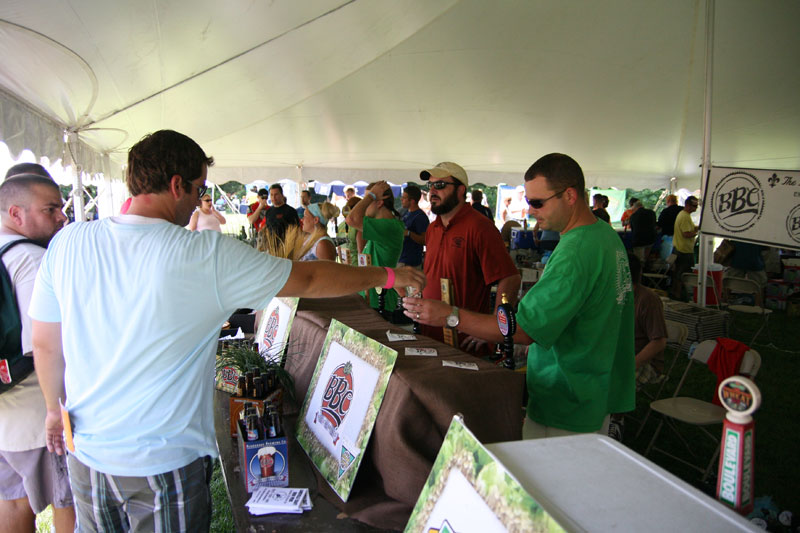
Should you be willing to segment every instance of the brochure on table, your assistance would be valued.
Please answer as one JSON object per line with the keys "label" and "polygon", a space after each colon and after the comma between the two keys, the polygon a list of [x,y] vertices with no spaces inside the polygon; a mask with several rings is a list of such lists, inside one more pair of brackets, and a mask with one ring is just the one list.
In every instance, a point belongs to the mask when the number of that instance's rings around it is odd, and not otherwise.
{"label": "brochure on table", "polygon": [[428,478],[422,490],[405,529],[406,532],[449,533],[476,531],[486,532],[527,531],[560,532],[564,530],[522,487],[508,471],[475,437],[467,428],[459,416],[455,416],[452,421]]}
{"label": "brochure on table", "polygon": [[297,440],[325,479],[343,501],[347,501],[383,399],[386,387],[397,357],[397,352],[333,319],[331,323],[303,405],[299,415],[296,434]]}
{"label": "brochure on table", "polygon": [[299,298],[281,298],[275,297],[266,308],[262,311],[257,332],[256,340],[259,348],[259,352],[273,355],[276,350],[282,352],[288,340],[290,329],[298,307]]}

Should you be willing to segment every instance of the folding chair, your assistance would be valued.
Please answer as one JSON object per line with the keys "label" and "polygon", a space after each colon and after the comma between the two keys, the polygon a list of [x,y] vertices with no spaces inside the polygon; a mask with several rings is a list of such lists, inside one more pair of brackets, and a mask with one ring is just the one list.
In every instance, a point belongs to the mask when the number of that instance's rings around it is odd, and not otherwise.
{"label": "folding chair", "polygon": [[[683,273],[681,279],[682,283],[688,294],[691,300],[694,288],[699,290],[698,283],[699,275],[696,273]],[[720,309],[721,298],[722,294],[722,288],[717,286],[712,276],[708,274],[706,275],[707,281],[707,287],[712,287],[716,298],[717,304],[711,304],[707,302],[707,305],[710,305]]]}
{"label": "folding chair", "polygon": [[[707,364],[709,358],[716,345],[716,341],[704,341],[698,345],[692,354],[675,392],[672,397],[653,401],[649,407],[661,415],[661,420],[644,454],[647,457],[653,450],[658,451],[702,473],[702,481],[705,482],[711,472],[719,453],[721,435],[719,431],[712,433],[703,426],[721,424],[726,414],[725,409],[710,402],[690,397],[678,396],[694,363]],[[677,422],[696,426],[716,444],[716,450],[704,469],[655,445],[664,423],[671,427],[692,457],[697,458],[691,445],[680,432]],[[744,355],[739,366],[739,374],[755,378],[761,366],[761,357],[757,351],[750,349]]]}
{"label": "folding chair", "polygon": [[653,272],[646,273],[642,273],[643,281],[647,281],[647,285],[655,289],[666,290],[668,282],[671,278],[669,272],[673,266],[677,256],[675,253],[669,255],[665,261],[654,261],[653,264],[656,267]]}
{"label": "folding chair", "polygon": [[769,345],[773,345],[768,325],[768,321],[772,311],[763,307],[763,295],[762,290],[758,283],[750,279],[731,277],[725,277],[723,280],[723,288],[727,297],[732,293],[752,295],[754,299],[754,305],[738,304],[728,305],[728,310],[737,313],[752,315],[760,315],[762,319],[761,323],[755,334],[748,345],[753,345],[753,344],[761,332],[766,328],[769,340]]}
{"label": "folding chair", "polygon": [[[668,367],[665,366],[666,370],[662,375],[658,384],[658,388],[654,394],[650,394],[647,390],[647,386],[643,386],[636,392],[642,394],[652,400],[656,400],[660,398],[665,385],[669,379],[680,354],[682,348],[688,336],[688,328],[683,324],[666,319],[667,333],[667,344],[664,361],[666,366],[668,354],[671,354],[671,361]],[[648,411],[642,422],[634,438],[638,438],[642,431],[653,409],[648,407]]]}

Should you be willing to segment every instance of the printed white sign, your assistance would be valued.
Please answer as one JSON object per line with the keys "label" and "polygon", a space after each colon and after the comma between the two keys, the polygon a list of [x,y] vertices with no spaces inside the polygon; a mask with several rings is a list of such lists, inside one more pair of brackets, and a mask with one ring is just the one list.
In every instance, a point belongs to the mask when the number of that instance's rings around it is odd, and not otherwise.
{"label": "printed white sign", "polygon": [[778,247],[800,249],[800,171],[761,170],[721,167],[712,167],[708,173],[700,229],[704,234]]}
{"label": "printed white sign", "polygon": [[424,531],[442,531],[446,522],[453,533],[470,531],[493,532],[507,531],[504,526],[471,484],[457,468],[451,468],[445,486],[430,515]]}
{"label": "printed white sign", "polygon": [[327,358],[320,374],[321,382],[315,389],[305,416],[306,423],[317,438],[333,456],[339,457],[342,440],[348,443],[356,442],[379,377],[379,372],[363,360],[355,356],[337,342],[332,342]]}
{"label": "printed white sign", "polygon": [[282,349],[285,345],[288,339],[290,326],[292,322],[297,308],[298,298],[279,298],[275,297],[270,303],[266,309],[262,312],[256,338],[261,353],[267,352],[271,353],[278,349]]}

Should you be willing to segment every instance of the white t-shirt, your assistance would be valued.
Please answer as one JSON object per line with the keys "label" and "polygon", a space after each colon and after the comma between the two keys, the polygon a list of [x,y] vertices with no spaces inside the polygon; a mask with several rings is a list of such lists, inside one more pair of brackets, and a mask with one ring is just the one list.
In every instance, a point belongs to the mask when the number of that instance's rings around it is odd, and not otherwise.
{"label": "white t-shirt", "polygon": [[102,220],[68,225],[51,242],[38,275],[29,312],[38,321],[61,322],[66,374],[67,408],[71,415],[77,459],[92,468],[112,475],[147,476],[177,469],[204,455],[217,456],[213,412],[213,384],[216,346],[221,325],[237,307],[264,308],[284,285],[291,271],[291,262],[261,253],[234,239],[212,231],[191,232],[169,222],[132,215],[123,215]]}
{"label": "white t-shirt", "polygon": [[[44,399],[35,372],[12,389],[0,395],[0,450],[9,451],[22,451],[40,448],[46,445],[44,427],[46,411]],[[32,244],[19,244],[7,251],[2,258],[14,288],[22,324],[22,343],[23,353],[32,352],[31,333],[31,321],[27,314],[36,275],[46,249]],[[0,248],[11,241],[23,238],[19,235],[0,232]]]}

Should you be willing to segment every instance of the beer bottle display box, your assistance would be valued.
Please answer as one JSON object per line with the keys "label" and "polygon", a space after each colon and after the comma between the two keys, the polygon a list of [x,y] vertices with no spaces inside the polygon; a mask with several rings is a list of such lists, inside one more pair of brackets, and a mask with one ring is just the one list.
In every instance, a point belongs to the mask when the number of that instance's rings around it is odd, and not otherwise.
{"label": "beer bottle display box", "polygon": [[241,421],[236,424],[237,429],[240,471],[245,486],[246,492],[250,493],[260,487],[289,487],[289,464],[287,440],[285,436],[248,441],[246,429]]}
{"label": "beer bottle display box", "polygon": [[277,389],[264,399],[236,396],[229,397],[229,406],[231,437],[236,438],[238,433],[237,426],[237,422],[240,418],[240,413],[248,403],[258,408],[259,412],[263,412],[266,405],[270,403],[277,405],[279,408],[282,404],[282,389]]}

